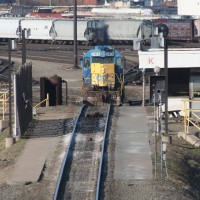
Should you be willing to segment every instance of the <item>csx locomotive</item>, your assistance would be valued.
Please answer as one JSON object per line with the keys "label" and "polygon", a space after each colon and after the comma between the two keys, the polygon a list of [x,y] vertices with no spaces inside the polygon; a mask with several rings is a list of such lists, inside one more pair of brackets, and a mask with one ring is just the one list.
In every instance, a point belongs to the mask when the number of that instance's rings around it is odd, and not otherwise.
{"label": "csx locomotive", "polygon": [[124,75],[125,59],[122,54],[110,46],[95,46],[95,48],[90,50],[82,56],[81,60],[82,74],[83,83],[82,87],[83,101],[89,103],[93,105],[101,105],[107,103],[117,105],[121,105],[123,100],[124,94]]}

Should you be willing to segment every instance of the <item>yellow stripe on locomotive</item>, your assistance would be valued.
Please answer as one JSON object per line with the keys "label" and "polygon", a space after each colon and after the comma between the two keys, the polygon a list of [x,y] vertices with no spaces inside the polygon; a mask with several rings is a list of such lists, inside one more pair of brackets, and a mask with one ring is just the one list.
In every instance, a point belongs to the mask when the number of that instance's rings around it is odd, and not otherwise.
{"label": "yellow stripe on locomotive", "polygon": [[92,63],[91,66],[91,83],[93,86],[104,87],[109,87],[114,86],[115,82],[115,68],[114,64],[110,63],[105,64],[97,63]]}

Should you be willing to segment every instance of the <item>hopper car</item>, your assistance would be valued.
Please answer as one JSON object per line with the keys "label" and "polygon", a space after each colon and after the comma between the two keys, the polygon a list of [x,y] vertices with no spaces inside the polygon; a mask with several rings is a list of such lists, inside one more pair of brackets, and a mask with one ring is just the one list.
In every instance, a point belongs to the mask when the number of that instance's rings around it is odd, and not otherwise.
{"label": "hopper car", "polygon": [[10,38],[11,39],[15,39],[19,38],[19,35],[20,19],[14,18],[0,18],[0,28],[1,26],[0,33],[0,39],[6,39]]}
{"label": "hopper car", "polygon": [[125,59],[121,53],[116,50],[111,46],[95,46],[95,48],[90,50],[82,56],[81,60],[82,74],[82,89],[83,101],[90,104],[95,105],[100,105],[109,103],[115,105],[121,105],[123,101],[124,95],[124,77]]}
{"label": "hopper car", "polygon": [[[47,19],[37,18],[0,18],[0,27],[1,25],[0,34],[0,40],[5,40],[9,38],[19,40],[21,40],[22,35],[21,30],[26,29],[28,30],[27,41],[41,43],[45,43],[49,42],[53,43],[66,44],[73,42],[74,39],[73,30],[74,23],[73,20],[57,19],[45,18]],[[85,20],[78,20],[77,23],[77,39],[78,43],[87,42],[86,38],[84,36],[84,32],[86,29],[87,25],[87,21]]]}
{"label": "hopper car", "polygon": [[29,33],[27,37],[27,40],[32,41],[52,41],[55,35],[55,32],[52,25],[53,21],[52,19],[44,19],[39,20],[35,19],[17,18],[0,18],[0,27],[1,25],[0,34],[0,38],[1,40],[5,40],[9,38],[12,39],[21,40],[22,34],[21,30],[25,29],[29,30]]}
{"label": "hopper car", "polygon": [[[159,23],[163,23],[167,25],[169,29],[168,40],[190,41],[194,41],[199,40],[200,32],[200,19],[153,19],[149,20],[143,19],[116,19],[100,18],[98,19],[82,19],[77,21],[77,42],[79,43],[97,45],[106,45],[118,43],[119,44],[132,44],[134,39],[138,39],[145,43],[150,42],[151,38],[154,34],[154,29]],[[19,40],[21,40],[22,35],[21,30],[25,29],[29,30],[28,34],[27,41],[34,42],[43,43],[52,42],[50,43],[68,44],[73,43],[74,37],[73,28],[74,24],[73,20],[67,19],[56,19],[48,18],[50,19],[34,18],[0,18],[0,40],[6,40],[9,38]]]}
{"label": "hopper car", "polygon": [[[64,20],[58,19],[53,22],[53,26],[55,31],[55,36],[54,40],[58,42],[56,43],[63,44],[73,42],[74,38],[74,24],[73,20]],[[86,29],[87,25],[87,21],[85,20],[81,20],[77,21],[77,41],[80,43],[87,42],[86,38],[84,37],[84,33]]]}
{"label": "hopper car", "polygon": [[20,23],[22,31],[24,29],[30,30],[28,37],[28,40],[33,41],[33,40],[36,41],[40,42],[45,41],[50,41],[54,39],[55,37],[55,31],[52,25],[52,24],[54,20],[49,19],[47,20],[39,20],[27,19],[25,20],[21,20]]}
{"label": "hopper car", "polygon": [[111,19],[96,19],[92,20],[87,21],[87,28],[84,35],[85,35],[89,44],[99,44],[120,43],[133,43],[133,39],[140,39],[145,42],[150,42],[150,38],[152,37],[153,32],[152,26],[152,22],[149,20],[145,20],[125,19],[121,20]]}

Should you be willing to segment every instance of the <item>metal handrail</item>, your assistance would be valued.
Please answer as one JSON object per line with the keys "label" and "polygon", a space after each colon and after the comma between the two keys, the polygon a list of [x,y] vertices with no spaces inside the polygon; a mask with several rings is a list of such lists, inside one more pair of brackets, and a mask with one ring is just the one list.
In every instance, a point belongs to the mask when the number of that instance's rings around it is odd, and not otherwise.
{"label": "metal handrail", "polygon": [[2,82],[1,84],[0,82],[0,87],[2,88],[6,88],[10,85],[8,83]]}
{"label": "metal handrail", "polygon": [[42,103],[46,102],[46,107],[49,107],[49,94],[47,92],[47,98],[40,102],[36,105],[33,107],[35,108],[39,107]]}
{"label": "metal handrail", "polygon": [[200,103],[200,100],[182,100],[184,104],[184,110],[183,108],[184,114],[184,129],[185,133],[189,133],[189,127],[190,123],[193,124],[196,128],[200,130],[200,125],[198,125],[193,121],[194,117],[200,121],[200,116],[196,114],[198,113],[196,112],[200,112],[200,108],[198,109],[193,109],[187,108],[186,103]]}
{"label": "metal handrail", "polygon": [[0,102],[2,102],[2,107],[0,107],[1,110],[2,108],[2,120],[6,119],[5,118],[5,114],[8,100],[7,95],[8,91],[3,91],[5,92],[0,91],[0,95],[1,93],[0,98]]}
{"label": "metal handrail", "polygon": [[123,79],[122,79],[119,77],[118,76],[116,73],[115,74],[117,78],[120,83],[120,91],[122,95],[122,93],[124,84],[123,83]]}

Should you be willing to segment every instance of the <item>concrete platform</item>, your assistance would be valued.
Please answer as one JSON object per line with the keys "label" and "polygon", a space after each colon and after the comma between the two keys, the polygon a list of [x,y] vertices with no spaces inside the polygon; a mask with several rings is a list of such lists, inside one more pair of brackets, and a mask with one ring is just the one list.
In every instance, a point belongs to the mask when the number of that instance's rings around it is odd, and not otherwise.
{"label": "concrete platform", "polygon": [[147,114],[144,107],[124,106],[120,108],[119,117],[117,123],[116,143],[115,156],[115,165],[114,178],[117,179],[123,180],[144,179],[152,179],[153,166],[152,165],[151,154],[148,136],[149,132],[149,128],[147,124]]}
{"label": "concrete platform", "polygon": [[38,181],[40,177],[46,161],[48,155],[53,148],[53,147],[58,139],[56,138],[38,138],[36,139],[29,139],[26,144],[24,149],[21,155],[17,161],[14,167],[13,172],[9,181],[10,182],[36,182]]}

